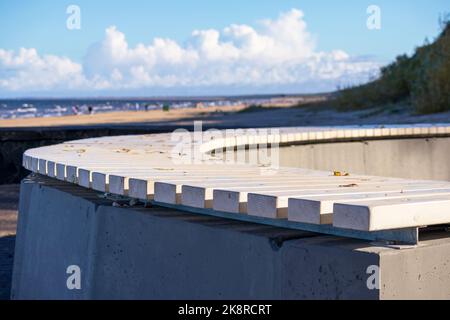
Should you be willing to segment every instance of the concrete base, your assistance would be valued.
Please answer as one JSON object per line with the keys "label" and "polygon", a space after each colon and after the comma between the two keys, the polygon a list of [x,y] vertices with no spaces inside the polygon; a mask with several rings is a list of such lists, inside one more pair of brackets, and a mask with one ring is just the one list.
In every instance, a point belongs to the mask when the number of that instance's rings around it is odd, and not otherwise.
{"label": "concrete base", "polygon": [[[22,181],[12,289],[12,299],[333,299],[450,298],[450,239],[424,240],[418,247],[399,250],[385,247],[378,247],[367,242],[326,236],[192,214],[160,208],[113,207],[111,201],[99,198],[97,193],[58,181],[36,176]],[[81,273],[81,289],[68,290],[66,283],[69,276],[66,269],[72,265],[80,266]],[[367,271],[370,266],[378,266],[380,282],[372,281]],[[368,288],[367,282],[379,284],[380,290]]]}

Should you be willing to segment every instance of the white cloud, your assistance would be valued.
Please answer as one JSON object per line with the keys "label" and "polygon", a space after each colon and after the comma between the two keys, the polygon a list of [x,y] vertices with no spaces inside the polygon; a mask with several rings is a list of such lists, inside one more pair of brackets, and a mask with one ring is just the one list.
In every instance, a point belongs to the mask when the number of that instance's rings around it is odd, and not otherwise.
{"label": "white cloud", "polygon": [[82,65],[73,62],[68,58],[51,55],[39,56],[35,49],[26,49],[22,48],[17,53],[0,49],[0,89],[7,91],[19,91],[25,89],[32,89],[37,88],[40,90],[47,90],[75,88],[85,83],[82,73]]}
{"label": "white cloud", "polygon": [[314,90],[314,84],[323,83],[315,87],[319,90],[333,90],[337,84],[365,81],[378,70],[379,64],[373,61],[363,60],[352,57],[342,50],[327,52],[317,52],[314,37],[309,33],[301,11],[296,9],[282,14],[275,20],[262,20],[257,27],[233,24],[221,31],[212,29],[193,31],[191,37],[182,45],[170,39],[156,38],[149,45],[139,44],[133,48],[129,47],[125,35],[113,26],[106,29],[105,38],[88,49],[83,64],[74,62],[67,58],[50,55],[40,56],[35,49],[22,49],[17,53],[0,49],[0,92],[92,92],[114,90],[125,93],[131,90],[145,89],[151,91],[160,88],[170,89],[174,92],[188,88],[195,88],[207,94],[210,88],[222,88],[223,93],[227,93],[228,88],[248,88],[249,93],[272,88],[279,91],[292,91],[292,88]]}

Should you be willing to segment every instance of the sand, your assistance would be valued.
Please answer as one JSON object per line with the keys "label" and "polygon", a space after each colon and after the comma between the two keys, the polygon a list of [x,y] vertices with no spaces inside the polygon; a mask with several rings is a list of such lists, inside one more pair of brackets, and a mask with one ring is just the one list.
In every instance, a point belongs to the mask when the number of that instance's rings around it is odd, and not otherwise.
{"label": "sand", "polygon": [[244,109],[246,105],[238,105],[236,106],[226,106],[183,109],[173,109],[169,111],[156,110],[144,111],[120,111],[105,113],[101,113],[89,115],[73,115],[57,117],[29,118],[0,120],[0,127],[36,127],[67,126],[88,125],[111,124],[136,123],[143,123],[167,121],[171,121],[185,118],[196,117],[200,117],[208,114],[220,112],[221,113],[232,113]]}
{"label": "sand", "polygon": [[16,233],[17,216],[19,196],[19,190],[20,186],[17,184],[12,185],[0,185],[0,238],[6,236],[15,235]]}

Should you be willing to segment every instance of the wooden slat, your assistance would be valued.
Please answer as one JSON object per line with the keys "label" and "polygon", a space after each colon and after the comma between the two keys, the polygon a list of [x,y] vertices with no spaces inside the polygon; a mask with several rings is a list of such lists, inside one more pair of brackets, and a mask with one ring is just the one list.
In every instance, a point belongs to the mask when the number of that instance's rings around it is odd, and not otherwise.
{"label": "wooden slat", "polygon": [[[305,196],[305,190],[288,191],[290,192],[277,191],[260,194],[261,193],[249,193],[248,196],[247,212],[251,215],[273,218],[287,218],[288,214],[288,202],[289,198],[300,197]],[[401,192],[420,189],[422,190],[426,189],[428,190],[433,188],[437,189],[448,188],[450,184],[440,183],[416,184],[412,182],[409,184],[401,184],[381,185],[376,188],[368,186],[366,187],[344,188],[332,189],[316,189],[319,191],[316,195],[337,195],[342,194],[355,195],[367,193],[373,193],[382,194],[388,192]]]}
{"label": "wooden slat", "polygon": [[[218,188],[222,188],[229,187],[234,189],[251,190],[297,190],[301,188],[308,189],[316,187],[331,188],[356,183],[364,185],[379,184],[380,182],[387,183],[397,183],[405,180],[399,179],[374,178],[360,177],[338,177],[330,176],[327,172],[326,176],[313,178],[312,176],[284,178],[274,177],[257,177],[252,181],[248,181],[244,178],[240,177],[236,177],[230,180],[218,180],[210,181],[206,180],[178,181],[166,182],[173,186],[167,186],[158,192],[171,192],[172,194],[166,197],[172,201],[179,198],[174,194],[182,192],[186,195],[180,198],[187,200],[182,202],[183,205],[192,206],[200,208],[211,208],[213,203],[213,197],[214,191]],[[165,195],[159,197],[157,194],[155,201],[164,202]],[[160,185],[165,182],[159,182]]]}
{"label": "wooden slat", "polygon": [[348,194],[332,196],[329,195],[325,196],[320,195],[318,196],[311,195],[300,198],[289,198],[288,203],[288,219],[291,221],[314,224],[332,224],[333,220],[333,207],[336,202],[350,202],[354,203],[371,200],[381,200],[411,198],[422,198],[432,196],[450,196],[450,189],[427,189],[401,192],[370,193],[358,194]]}
{"label": "wooden slat", "polygon": [[417,227],[440,224],[444,224],[449,222],[450,208],[450,196],[429,196],[431,197],[384,200],[376,200],[353,203],[334,203],[333,225],[336,227],[354,230],[370,231],[385,230],[408,227]]}
{"label": "wooden slat", "polygon": [[[204,174],[204,173],[195,175],[189,174],[184,177],[172,177],[166,176],[164,177],[158,176],[139,178],[129,178],[129,195],[141,199],[152,199],[156,191],[154,187],[154,183],[173,185],[176,187],[167,186],[164,190],[171,190],[172,194],[168,198],[172,200],[175,196],[174,192],[181,195],[182,185],[198,186],[202,187],[210,186],[210,190],[204,193],[212,194],[211,186],[218,187],[225,186],[244,185],[248,186],[250,185],[262,187],[263,184],[268,185],[277,186],[281,184],[286,185],[299,185],[301,180],[311,182],[334,178],[338,181],[342,181],[342,183],[346,183],[347,179],[340,180],[336,177],[330,177],[330,173],[326,172],[317,172],[317,176],[301,176],[297,177],[293,172],[288,175],[262,176],[259,174],[241,174],[235,175],[232,170],[228,176],[225,172],[219,173],[225,175],[219,179],[217,175]],[[165,197],[163,195],[160,202],[166,202],[161,200]],[[299,171],[300,175],[304,171]]]}

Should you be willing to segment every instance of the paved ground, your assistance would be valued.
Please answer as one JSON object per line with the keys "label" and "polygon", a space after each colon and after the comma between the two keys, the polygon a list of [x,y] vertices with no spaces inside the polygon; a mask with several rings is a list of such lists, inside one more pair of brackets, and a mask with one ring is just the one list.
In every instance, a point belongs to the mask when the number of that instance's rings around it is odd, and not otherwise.
{"label": "paved ground", "polygon": [[0,185],[0,300],[5,299],[9,299],[13,263],[15,240],[17,217],[17,210],[19,195],[19,185]]}

